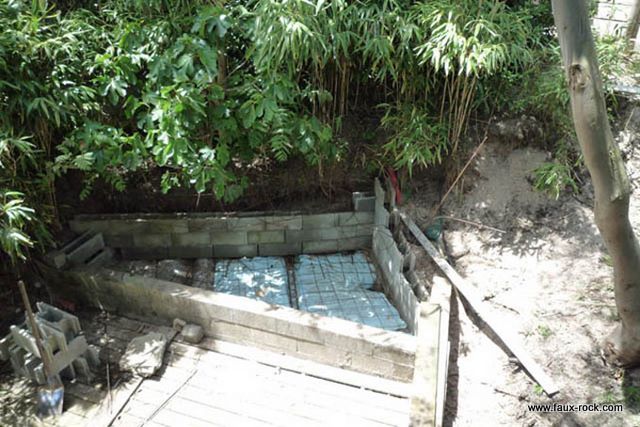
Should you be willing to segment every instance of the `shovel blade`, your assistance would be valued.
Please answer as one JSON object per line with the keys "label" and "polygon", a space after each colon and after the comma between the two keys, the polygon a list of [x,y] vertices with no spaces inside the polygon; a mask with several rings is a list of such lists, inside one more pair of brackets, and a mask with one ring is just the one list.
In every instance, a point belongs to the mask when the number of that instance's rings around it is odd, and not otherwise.
{"label": "shovel blade", "polygon": [[38,401],[37,408],[38,416],[42,418],[52,416],[56,417],[62,414],[64,397],[64,386],[61,384],[51,384],[38,388]]}

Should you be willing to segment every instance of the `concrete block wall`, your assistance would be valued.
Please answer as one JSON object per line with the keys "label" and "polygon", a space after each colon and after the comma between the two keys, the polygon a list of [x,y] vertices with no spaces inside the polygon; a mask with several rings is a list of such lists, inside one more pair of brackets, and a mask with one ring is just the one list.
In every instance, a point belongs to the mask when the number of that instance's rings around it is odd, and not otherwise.
{"label": "concrete block wall", "polygon": [[124,259],[193,258],[293,255],[304,253],[320,253],[363,249],[371,247],[374,218],[373,205],[364,197],[357,197],[357,210],[345,212],[316,214],[287,213],[222,215],[211,214],[131,215],[78,215],[70,223],[71,229],[79,234],[89,231],[102,233],[107,246],[120,250]]}
{"label": "concrete block wall", "polygon": [[395,197],[392,191],[385,191],[377,179],[375,185],[375,209],[374,216],[375,226],[372,238],[372,248],[375,260],[383,275],[383,287],[385,292],[399,312],[400,316],[406,322],[411,333],[417,334],[419,321],[419,301],[414,292],[413,287],[404,274],[412,275],[415,264],[415,256],[409,252],[403,253],[389,227],[390,218],[397,229],[398,223],[397,216],[390,213],[385,206],[385,204],[393,208]]}
{"label": "concrete block wall", "polygon": [[73,270],[61,271],[53,267],[45,266],[48,279],[55,284],[55,291],[65,295],[73,294],[80,297],[84,303],[129,315],[161,318],[169,321],[175,317],[204,326],[206,335],[214,338],[259,348],[398,381],[409,382],[413,379],[415,353],[417,346],[416,337],[405,333],[386,331],[336,318],[320,316],[281,306],[275,306],[251,299],[218,293],[170,282],[104,269],[98,272],[87,270]]}
{"label": "concrete block wall", "polygon": [[627,27],[632,14],[634,5],[637,0],[598,0],[596,13],[593,19],[593,25],[596,31],[601,34],[618,35],[623,35]]}

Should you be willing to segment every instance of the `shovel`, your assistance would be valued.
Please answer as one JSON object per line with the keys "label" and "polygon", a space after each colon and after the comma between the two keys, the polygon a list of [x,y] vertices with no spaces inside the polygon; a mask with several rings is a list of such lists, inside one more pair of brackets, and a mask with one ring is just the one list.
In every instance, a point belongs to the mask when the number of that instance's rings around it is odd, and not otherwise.
{"label": "shovel", "polygon": [[63,406],[64,394],[64,387],[57,376],[53,374],[50,360],[47,353],[44,348],[40,331],[31,308],[29,300],[24,283],[20,280],[18,283],[19,288],[26,310],[29,324],[37,346],[43,365],[44,374],[47,379],[47,384],[38,388],[38,402],[37,411],[39,417],[57,416],[61,415]]}

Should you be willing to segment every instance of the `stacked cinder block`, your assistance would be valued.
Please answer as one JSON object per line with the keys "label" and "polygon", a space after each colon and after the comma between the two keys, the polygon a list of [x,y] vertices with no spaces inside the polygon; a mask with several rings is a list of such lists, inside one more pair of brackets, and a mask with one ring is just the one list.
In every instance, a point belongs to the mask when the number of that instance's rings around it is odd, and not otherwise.
{"label": "stacked cinder block", "polygon": [[[75,380],[78,375],[88,383],[92,377],[90,368],[99,365],[97,349],[93,346],[88,345],[85,338],[82,334],[80,324],[77,317],[40,301],[37,305],[38,311],[35,318],[42,335],[44,349],[51,363],[52,374]],[[31,331],[25,323],[21,325],[10,326],[10,334],[0,340],[0,360],[6,361],[10,360],[16,374],[21,375],[39,384],[45,384],[47,380],[38,348]]]}
{"label": "stacked cinder block", "polygon": [[207,214],[147,215],[135,216],[126,215],[78,216],[70,223],[71,229],[79,233],[98,232],[103,235],[107,246],[120,250],[124,259],[201,258],[221,258],[294,255],[302,253],[322,253],[370,248],[374,217],[373,211],[361,210],[367,208],[366,197],[358,197],[356,205],[361,211],[315,214],[292,213],[267,215],[263,214],[241,214],[230,216]]}
{"label": "stacked cinder block", "polygon": [[415,336],[401,332],[388,331],[336,318],[320,316],[286,307],[232,295],[223,294],[142,276],[129,274],[104,268],[102,272],[60,272],[67,277],[67,282],[82,289],[91,304],[117,310],[121,313],[147,317],[170,319],[178,318],[203,326],[205,335],[221,340],[258,348],[399,381],[412,381],[416,342]]}
{"label": "stacked cinder block", "polygon": [[113,250],[106,246],[102,234],[93,230],[89,229],[84,231],[81,235],[60,249],[51,252],[46,255],[46,261],[51,265],[60,269],[71,267],[77,268],[81,267],[96,268],[108,263],[113,258]]}
{"label": "stacked cinder block", "polygon": [[[382,272],[384,278],[383,285],[385,292],[391,299],[403,319],[407,324],[411,332],[415,334],[417,332],[419,316],[419,302],[412,285],[406,277],[414,277],[415,255],[410,252],[406,240],[399,230],[399,222],[396,214],[392,213],[385,207],[385,203],[393,209],[395,197],[391,188],[386,193],[377,179],[375,185],[375,228],[373,233],[372,246],[375,259]],[[396,233],[392,233],[389,227],[390,217],[395,227]]]}

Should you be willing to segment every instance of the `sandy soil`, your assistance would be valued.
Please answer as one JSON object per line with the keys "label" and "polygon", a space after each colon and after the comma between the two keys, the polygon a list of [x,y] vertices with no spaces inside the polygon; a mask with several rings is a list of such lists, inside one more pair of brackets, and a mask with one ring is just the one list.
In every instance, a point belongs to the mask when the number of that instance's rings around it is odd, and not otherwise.
{"label": "sandy soil", "polygon": [[[561,392],[552,398],[547,396],[472,313],[458,299],[453,303],[448,397],[444,425],[463,426],[640,426],[640,370],[624,370],[607,365],[601,355],[600,343],[618,320],[613,295],[612,269],[601,238],[593,220],[590,184],[586,183],[580,195],[563,194],[557,201],[535,191],[531,184],[532,171],[549,157],[546,152],[526,147],[513,150],[502,142],[489,141],[479,156],[470,175],[475,175],[473,189],[462,197],[450,197],[442,210],[445,215],[476,221],[506,231],[498,233],[451,221],[446,222],[444,237],[449,257],[461,275],[478,288],[485,301],[519,336],[535,360],[539,362],[561,387]],[[615,133],[624,154],[635,190],[630,214],[636,230],[640,234],[640,195],[637,188],[640,175],[640,107],[622,117]],[[595,403],[623,403],[625,410],[619,413],[537,413],[528,411],[527,404],[550,402],[570,404]],[[428,217],[434,197],[425,196],[414,200],[407,208],[418,221]]]}

